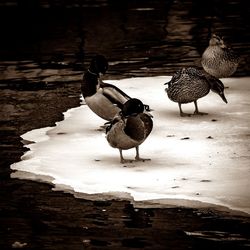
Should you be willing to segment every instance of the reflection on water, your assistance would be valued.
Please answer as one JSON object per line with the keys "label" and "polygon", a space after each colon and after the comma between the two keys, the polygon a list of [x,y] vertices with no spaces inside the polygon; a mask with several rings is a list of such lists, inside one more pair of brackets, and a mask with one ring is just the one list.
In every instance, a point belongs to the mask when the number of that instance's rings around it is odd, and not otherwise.
{"label": "reflection on water", "polygon": [[53,1],[37,1],[33,8],[20,4],[22,1],[11,1],[12,3],[19,2],[19,7],[8,8],[3,3],[0,9],[1,15],[1,29],[0,54],[3,59],[0,63],[1,68],[1,79],[20,79],[42,81],[47,81],[42,70],[57,68],[58,72],[51,71],[52,74],[63,75],[62,69],[75,76],[79,72],[78,79],[80,79],[80,72],[85,68],[93,54],[98,53],[105,54],[110,61],[109,77],[147,76],[163,74],[171,74],[178,68],[184,66],[200,66],[200,56],[207,45],[209,37],[212,32],[220,32],[242,57],[242,62],[236,75],[249,75],[249,61],[248,57],[250,45],[250,40],[247,1],[237,1],[233,0],[227,1],[210,0],[202,1],[162,0],[154,1],[142,1],[125,0],[117,2],[113,0],[94,1],[63,1],[64,5],[59,1],[53,5]]}

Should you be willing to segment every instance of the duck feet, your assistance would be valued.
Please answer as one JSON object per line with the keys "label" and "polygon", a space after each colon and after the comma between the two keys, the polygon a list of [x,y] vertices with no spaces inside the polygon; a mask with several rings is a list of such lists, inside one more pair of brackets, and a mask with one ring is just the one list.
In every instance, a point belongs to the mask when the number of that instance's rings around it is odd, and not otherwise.
{"label": "duck feet", "polygon": [[181,112],[180,115],[182,117],[191,117],[193,115],[189,114],[186,113],[182,112]]}
{"label": "duck feet", "polygon": [[134,160],[132,159],[124,159],[122,154],[122,150],[120,149],[119,148],[120,156],[120,163],[124,164],[125,163],[131,163],[140,161],[145,162],[145,161],[149,161],[152,159],[142,158],[139,156],[139,146],[137,146],[136,149],[136,155]]}
{"label": "duck feet", "polygon": [[123,158],[122,149],[119,149],[120,155],[120,163],[123,164],[128,163],[132,163],[136,160],[130,159],[125,159]]}
{"label": "duck feet", "polygon": [[135,157],[134,161],[133,159],[121,159],[120,162],[122,164],[130,163],[142,161],[141,162],[149,161],[152,159],[146,158]]}
{"label": "duck feet", "polygon": [[146,161],[150,161],[152,159],[146,158],[135,157],[135,161],[140,161],[145,162]]}
{"label": "duck feet", "polygon": [[194,115],[208,115],[208,113],[200,112],[198,108],[197,101],[194,101],[195,108]]}
{"label": "duck feet", "polygon": [[124,159],[124,158],[120,160],[120,163],[123,164],[128,163],[132,163],[136,161],[132,159]]}
{"label": "duck feet", "polygon": [[136,147],[136,152],[135,161],[139,161],[146,162],[144,161],[149,161],[152,159],[141,158],[139,155],[139,146]]}
{"label": "duck feet", "polygon": [[182,110],[181,103],[178,103],[179,107],[180,115],[182,117],[189,117],[192,115],[190,114],[184,113]]}
{"label": "duck feet", "polygon": [[195,111],[193,115],[208,115],[208,113],[203,112]]}

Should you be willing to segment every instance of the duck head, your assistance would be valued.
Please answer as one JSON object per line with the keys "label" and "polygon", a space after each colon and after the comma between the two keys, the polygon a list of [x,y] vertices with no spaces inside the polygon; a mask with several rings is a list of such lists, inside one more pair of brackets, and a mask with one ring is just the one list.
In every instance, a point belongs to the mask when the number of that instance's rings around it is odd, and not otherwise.
{"label": "duck head", "polygon": [[108,68],[108,62],[106,58],[102,55],[98,55],[96,56],[92,59],[89,69],[89,70],[92,74],[96,74],[99,78],[101,74],[105,74]]}
{"label": "duck head", "polygon": [[212,77],[214,78],[209,81],[211,88],[211,90],[219,95],[225,103],[228,103],[226,98],[224,94],[224,84],[218,79],[214,77]]}
{"label": "duck head", "polygon": [[215,34],[213,34],[209,42],[209,45],[212,46],[221,46],[219,47],[224,48],[226,47],[226,43],[225,45],[223,38]]}
{"label": "duck head", "polygon": [[121,113],[123,117],[135,116],[139,114],[144,112],[144,105],[140,100],[135,98],[131,98],[125,103],[124,104]]}

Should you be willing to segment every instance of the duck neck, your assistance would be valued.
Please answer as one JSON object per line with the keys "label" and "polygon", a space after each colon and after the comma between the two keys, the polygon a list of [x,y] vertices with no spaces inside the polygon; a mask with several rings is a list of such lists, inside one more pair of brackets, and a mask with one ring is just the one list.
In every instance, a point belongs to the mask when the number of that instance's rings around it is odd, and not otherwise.
{"label": "duck neck", "polygon": [[83,78],[81,85],[81,90],[84,98],[88,96],[92,96],[93,95],[97,92],[98,82],[98,75],[88,70],[84,75]]}
{"label": "duck neck", "polygon": [[92,69],[88,69],[88,72],[93,75],[99,78],[99,74],[92,71],[90,70]]}

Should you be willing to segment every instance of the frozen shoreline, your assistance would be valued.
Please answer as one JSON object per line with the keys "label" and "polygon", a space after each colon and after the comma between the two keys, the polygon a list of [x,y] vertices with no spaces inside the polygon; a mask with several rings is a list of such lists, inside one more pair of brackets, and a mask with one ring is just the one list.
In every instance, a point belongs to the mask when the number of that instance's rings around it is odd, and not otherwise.
{"label": "frozen shoreline", "polygon": [[[245,212],[250,214],[250,196],[248,188],[250,174],[249,167],[249,155],[250,147],[248,142],[250,133],[249,123],[250,119],[249,107],[250,103],[249,98],[250,93],[249,78],[236,78],[222,79],[226,87],[225,93],[229,103],[225,105],[217,94],[211,93],[198,101],[200,111],[209,112],[207,116],[183,118],[179,116],[178,105],[170,101],[164,91],[164,85],[171,77],[160,77],[134,78],[115,81],[106,81],[116,85],[132,96],[139,98],[153,109],[154,129],[152,133],[140,148],[141,156],[151,158],[151,162],[129,164],[125,166],[119,163],[119,155],[118,150],[111,148],[104,137],[104,133],[98,130],[104,121],[91,112],[86,105],[68,110],[63,121],[57,123],[57,127],[52,127],[33,130],[22,136],[24,140],[37,142],[26,146],[32,150],[25,153],[20,162],[13,164],[11,168],[18,171],[12,174],[13,178],[33,179],[53,183],[57,188],[68,187],[78,193],[96,194],[105,193],[111,193],[118,197],[128,193],[135,201],[154,200],[160,204],[164,204],[164,200],[174,199],[180,206],[180,200],[187,199],[189,204],[193,200],[218,205]],[[193,104],[183,105],[183,110],[187,112],[193,112]],[[124,156],[133,157],[135,153],[134,149],[124,152]]]}

